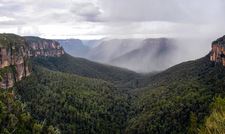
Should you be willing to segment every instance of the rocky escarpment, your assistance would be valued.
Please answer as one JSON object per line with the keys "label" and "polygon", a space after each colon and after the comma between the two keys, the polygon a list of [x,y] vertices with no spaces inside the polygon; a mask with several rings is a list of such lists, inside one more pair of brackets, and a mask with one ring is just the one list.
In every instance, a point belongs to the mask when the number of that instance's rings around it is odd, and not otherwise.
{"label": "rocky escarpment", "polygon": [[63,47],[61,47],[59,43],[55,41],[44,39],[37,37],[25,37],[29,40],[30,44],[30,55],[36,57],[40,56],[53,57],[58,57],[64,54],[65,53]]}
{"label": "rocky escarpment", "polygon": [[224,67],[225,65],[225,34],[224,36],[212,42],[212,49],[210,53],[210,60],[215,62],[216,63],[221,63]]}
{"label": "rocky escarpment", "polygon": [[0,34],[0,88],[8,88],[13,86],[15,82],[20,81],[22,78],[30,75],[31,66],[29,58],[29,43],[25,38],[12,34]]}

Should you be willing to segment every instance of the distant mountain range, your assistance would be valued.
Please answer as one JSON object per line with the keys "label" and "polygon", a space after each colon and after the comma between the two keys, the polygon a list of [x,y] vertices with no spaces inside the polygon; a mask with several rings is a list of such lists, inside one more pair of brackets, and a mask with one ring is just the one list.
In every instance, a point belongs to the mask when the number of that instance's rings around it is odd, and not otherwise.
{"label": "distant mountain range", "polygon": [[113,40],[103,41],[100,44],[93,48],[88,51],[87,55],[88,56],[84,58],[104,63],[109,63],[110,60],[122,55],[135,49],[138,48],[141,41],[142,40],[136,39],[111,39]]}
{"label": "distant mountain range", "polygon": [[111,60],[110,61],[109,63],[113,65],[122,67],[137,71],[138,72],[149,72],[157,70],[162,70],[169,67],[173,62],[172,58],[177,49],[174,43],[175,43],[172,39],[162,38],[158,39],[147,39],[143,40],[139,46],[135,49],[115,58]]}
{"label": "distant mountain range", "polygon": [[64,39],[66,40],[60,39],[59,39],[55,40],[55,41],[59,42],[62,47],[63,47],[65,51],[73,56],[78,57],[80,57],[83,53],[84,52],[90,49],[88,48],[90,47],[83,45],[83,44],[81,40],[77,39]]}
{"label": "distant mountain range", "polygon": [[177,50],[174,39],[165,38],[161,38],[153,39],[150,38],[146,39],[112,39],[92,40],[88,41],[88,40],[83,41],[75,39],[61,40],[57,40],[64,48],[66,52],[76,57],[82,57],[91,60],[116,66],[127,68],[134,71],[139,72],[149,72],[162,70],[167,68],[175,64],[173,60],[173,56],[174,56]]}

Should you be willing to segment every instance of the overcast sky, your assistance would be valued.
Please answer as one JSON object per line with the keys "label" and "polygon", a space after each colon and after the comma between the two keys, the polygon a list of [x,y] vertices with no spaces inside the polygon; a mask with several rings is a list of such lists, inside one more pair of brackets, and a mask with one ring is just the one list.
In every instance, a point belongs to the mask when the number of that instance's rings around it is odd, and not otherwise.
{"label": "overcast sky", "polygon": [[211,38],[213,39],[221,36],[225,34],[225,0],[0,0],[0,33],[13,33],[21,35],[28,35],[37,36],[54,39],[74,38],[87,39],[97,39],[105,37],[120,38],[127,38],[166,37],[186,37],[190,38],[194,37],[205,38]]}

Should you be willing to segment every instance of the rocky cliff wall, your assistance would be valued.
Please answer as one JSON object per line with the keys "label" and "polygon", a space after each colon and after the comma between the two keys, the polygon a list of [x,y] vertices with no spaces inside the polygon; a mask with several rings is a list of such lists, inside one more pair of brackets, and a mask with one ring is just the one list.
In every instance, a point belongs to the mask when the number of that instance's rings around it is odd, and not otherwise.
{"label": "rocky cliff wall", "polygon": [[63,49],[58,42],[37,37],[21,37],[17,35],[13,34],[0,34],[0,88],[8,88],[12,87],[15,83],[15,82],[19,81],[24,77],[30,76],[31,68],[30,56],[38,57],[39,56],[54,57],[58,57],[64,54],[64,50]]}
{"label": "rocky cliff wall", "polygon": [[212,49],[210,53],[210,60],[215,62],[216,63],[221,63],[224,67],[225,65],[225,36],[222,37],[212,42]]}
{"label": "rocky cliff wall", "polygon": [[53,57],[59,57],[65,53],[63,47],[61,47],[59,43],[55,41],[44,39],[37,37],[25,37],[29,40],[30,44],[30,55],[36,57],[40,56]]}
{"label": "rocky cliff wall", "polygon": [[30,74],[31,67],[29,57],[29,43],[25,38],[12,34],[0,34],[0,88],[8,88],[13,86],[15,82],[19,81],[24,77],[29,76]]}

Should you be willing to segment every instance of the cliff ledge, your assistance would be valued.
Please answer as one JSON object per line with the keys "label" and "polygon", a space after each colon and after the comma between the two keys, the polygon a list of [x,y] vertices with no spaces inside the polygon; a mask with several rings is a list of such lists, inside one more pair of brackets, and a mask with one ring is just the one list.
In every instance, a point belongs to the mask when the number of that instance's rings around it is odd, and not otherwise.
{"label": "cliff ledge", "polygon": [[224,67],[225,65],[225,34],[224,36],[212,42],[212,49],[210,53],[210,60],[215,62],[216,63],[221,63]]}

